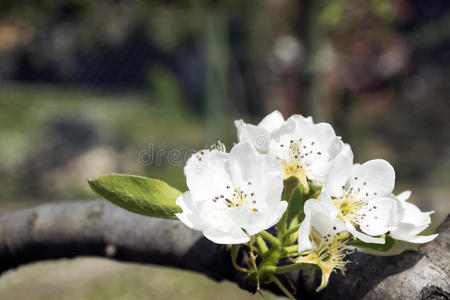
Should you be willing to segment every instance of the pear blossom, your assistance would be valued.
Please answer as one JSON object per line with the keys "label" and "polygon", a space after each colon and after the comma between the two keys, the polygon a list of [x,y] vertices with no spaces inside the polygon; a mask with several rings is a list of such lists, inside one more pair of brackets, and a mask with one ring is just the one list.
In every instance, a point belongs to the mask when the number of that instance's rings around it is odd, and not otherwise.
{"label": "pear blossom", "polygon": [[[380,159],[371,160],[361,165],[357,164],[353,165],[351,161],[348,157],[342,156],[336,162],[334,170],[330,174],[323,188],[321,195],[321,200],[333,213],[339,219],[345,223],[348,231],[358,238],[365,242],[384,244],[384,238],[372,237],[384,234],[391,230],[395,229],[403,216],[403,210],[397,198],[391,194],[395,183],[395,173],[393,168],[387,161]],[[364,233],[359,232],[358,229]]]}
{"label": "pear blossom", "polygon": [[431,241],[438,236],[438,234],[434,234],[427,236],[417,235],[429,226],[431,222],[430,216],[434,211],[422,212],[418,207],[411,203],[406,202],[409,197],[410,197],[411,193],[410,191],[406,191],[396,196],[400,202],[404,210],[404,215],[397,227],[397,228],[391,231],[390,234],[394,239],[399,240],[405,241],[413,243],[426,243]]}
{"label": "pear blossom", "polygon": [[249,142],[242,142],[234,146],[228,154],[216,149],[199,151],[188,160],[185,170],[189,191],[179,196],[176,202],[184,211],[176,215],[184,224],[193,229],[202,232],[207,239],[219,244],[238,244],[248,242],[251,236],[256,234],[275,225],[281,218],[287,207],[287,201],[280,201],[283,187],[283,175],[280,162],[274,157],[258,153]]}
{"label": "pear blossom", "polygon": [[252,143],[258,151],[276,156],[281,161],[285,179],[292,176],[296,177],[303,186],[307,194],[309,190],[308,180],[314,181],[315,183],[322,184],[326,178],[332,167],[336,156],[343,152],[352,156],[350,147],[342,142],[340,138],[336,136],[334,131],[330,124],[324,123],[314,124],[312,117],[305,117],[301,115],[292,115],[286,122],[278,111],[274,111],[263,119],[257,126],[245,123],[241,120],[234,121],[238,131],[238,137],[240,141],[248,141]]}
{"label": "pear blossom", "polygon": [[330,124],[326,123],[322,123],[314,124],[311,118],[306,118],[300,115],[293,115],[279,128],[274,131],[271,135],[269,143],[268,153],[277,157],[281,161],[285,178],[296,177],[303,186],[306,193],[309,191],[309,180],[316,184],[323,184],[333,167],[335,159],[340,155],[345,155],[353,157],[350,147],[342,142],[340,137],[336,136],[334,131]]}
{"label": "pear blossom", "polygon": [[298,237],[298,251],[301,255],[294,262],[301,263],[314,264],[320,267],[322,272],[322,282],[317,291],[323,289],[327,284],[330,276],[334,269],[339,269],[344,275],[346,262],[344,260],[346,254],[346,244],[348,235],[346,232],[346,227],[343,222],[331,215],[328,207],[321,202],[315,199],[310,199],[305,202],[304,209],[305,217],[299,228]]}
{"label": "pear blossom", "polygon": [[251,143],[259,152],[263,153],[267,153],[269,142],[270,137],[273,131],[281,127],[285,122],[283,117],[281,113],[277,110],[276,110],[266,116],[258,125],[254,125],[246,123],[242,120],[235,120],[234,122],[237,129],[237,134],[239,141],[247,141]]}

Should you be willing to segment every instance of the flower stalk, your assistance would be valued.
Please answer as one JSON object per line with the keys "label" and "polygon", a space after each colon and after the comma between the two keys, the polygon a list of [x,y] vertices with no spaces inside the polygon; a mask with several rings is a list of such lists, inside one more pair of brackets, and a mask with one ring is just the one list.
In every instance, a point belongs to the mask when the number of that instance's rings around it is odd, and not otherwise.
{"label": "flower stalk", "polygon": [[[282,199],[288,202],[289,203],[292,196],[299,183],[299,181],[297,177],[291,176],[283,180],[284,189],[283,190]],[[287,213],[285,213],[281,219],[278,225],[278,238],[280,238],[283,242],[283,238],[287,229]]]}
{"label": "flower stalk", "polygon": [[289,299],[294,300],[296,299],[286,288],[279,280],[275,275],[271,274],[268,275],[268,276],[280,289]]}
{"label": "flower stalk", "polygon": [[279,248],[281,245],[281,243],[279,239],[278,239],[274,236],[268,232],[264,230],[259,233],[259,235],[268,241],[272,244],[272,246]]}

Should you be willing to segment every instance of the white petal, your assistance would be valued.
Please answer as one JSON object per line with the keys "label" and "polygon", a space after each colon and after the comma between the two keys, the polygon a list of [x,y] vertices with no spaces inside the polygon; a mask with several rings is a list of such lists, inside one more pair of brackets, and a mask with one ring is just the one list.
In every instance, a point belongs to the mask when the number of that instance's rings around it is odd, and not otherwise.
{"label": "white petal", "polygon": [[277,110],[276,110],[266,116],[258,125],[259,126],[265,129],[269,132],[271,132],[280,127],[284,124],[284,119],[281,113]]}
{"label": "white petal", "polygon": [[246,124],[242,119],[238,120],[235,120],[234,123],[237,130],[237,137],[239,141],[243,141],[241,139],[242,134],[243,136],[242,127],[245,123]]}
{"label": "white petal", "polygon": [[200,216],[199,211],[195,204],[191,198],[191,194],[188,190],[177,198],[176,203],[178,205],[183,209],[182,213],[175,213],[176,217],[182,221],[186,225],[192,229],[197,230],[201,230],[204,225],[204,221]]}
{"label": "white petal", "polygon": [[255,148],[248,142],[241,142],[235,145],[234,145],[230,152],[230,161],[229,165],[232,176],[240,177],[242,182],[243,182],[257,175],[259,175],[254,172],[260,169],[263,162],[263,156],[257,152]]}
{"label": "white petal", "polygon": [[298,252],[300,253],[306,250],[310,250],[315,248],[315,246],[311,241],[309,237],[311,232],[311,214],[307,214],[301,224],[298,233]]}
{"label": "white petal", "polygon": [[248,242],[250,240],[250,236],[244,233],[241,229],[237,230],[232,231],[234,232],[223,232],[217,229],[211,227],[207,227],[203,232],[204,236],[208,239],[215,243],[220,244],[239,244]]}
{"label": "white petal", "polygon": [[412,236],[397,236],[399,235],[392,234],[392,237],[397,240],[401,240],[412,243],[426,243],[431,241],[437,237],[438,235],[439,234],[434,234],[427,236],[416,235]]}
{"label": "white petal", "polygon": [[188,159],[185,167],[184,168],[184,172],[186,177],[190,177],[200,175],[206,168],[210,168],[211,166],[218,167],[223,167],[225,161],[229,160],[229,154],[221,151],[215,150],[204,149],[195,153]]}
{"label": "white petal", "polygon": [[351,171],[351,175],[352,174],[362,165],[359,163],[354,163]]}
{"label": "white petal", "polygon": [[379,238],[370,236],[360,232],[356,230],[352,224],[350,223],[346,223],[347,230],[353,235],[360,240],[364,242],[369,243],[383,244],[385,243],[385,239],[383,238]]}
{"label": "white petal", "polygon": [[315,199],[310,199],[305,202],[304,209],[305,217],[299,229],[298,236],[299,253],[308,250],[313,249],[317,246],[310,241],[309,236],[313,228],[322,235],[337,233],[346,230],[346,226],[339,220],[330,216],[328,209],[324,204],[319,201]]}
{"label": "white petal", "polygon": [[335,217],[339,214],[339,212],[334,203],[328,192],[324,189],[322,189],[320,197],[320,202],[327,207],[329,215],[334,218]]}
{"label": "white petal", "polygon": [[343,145],[340,153],[343,154],[344,154],[351,158],[352,162],[354,158],[354,155],[352,151],[351,146],[347,143],[343,143]]}
{"label": "white petal", "polygon": [[375,236],[383,234],[396,227],[398,223],[402,216],[402,210],[399,209],[398,204],[398,200],[392,197],[380,197],[369,200],[366,205],[359,210],[359,214],[362,216],[360,222],[360,227],[362,231],[370,235]]}
{"label": "white petal", "polygon": [[327,179],[325,183],[324,188],[329,194],[335,197],[338,197],[342,195],[342,187],[346,184],[350,177],[350,173],[353,165],[353,160],[346,151],[342,151],[335,159],[334,161]]}
{"label": "white petal", "polygon": [[[295,128],[296,131],[302,139],[302,145],[306,147],[305,151],[313,151],[312,155],[316,155],[320,151],[324,154],[329,154],[334,158],[338,154],[341,149],[340,138],[336,137],[335,133],[333,129],[330,124],[326,123],[319,123]],[[316,158],[321,159],[327,159],[326,155],[324,156],[320,155]],[[330,149],[331,145],[333,150],[331,154],[330,153]],[[315,145],[311,145],[313,141]]]}
{"label": "white petal", "polygon": [[416,225],[414,224],[401,222],[395,229],[391,230],[392,234],[398,237],[405,236],[413,236],[418,234],[426,229],[429,225],[430,224]]}
{"label": "white petal", "polygon": [[234,121],[238,131],[238,138],[240,142],[246,141],[251,143],[258,151],[262,153],[266,153],[268,149],[270,134],[268,130],[262,127],[246,123],[241,120]]}
{"label": "white petal", "polygon": [[[252,145],[248,142],[242,142],[237,144],[232,148],[230,152],[230,156],[229,167],[233,182],[236,187],[241,186],[239,187],[243,188],[247,187],[249,180],[251,183],[252,179],[257,179],[261,178],[263,168],[267,167],[264,160],[264,156],[258,153]],[[281,164],[279,168],[281,169]]]}
{"label": "white petal", "polygon": [[273,212],[270,219],[269,220],[268,224],[266,224],[266,228],[265,229],[269,228],[273,226],[279,222],[286,210],[288,206],[288,202],[286,201],[281,201],[274,211]]}
{"label": "white petal", "polygon": [[256,194],[262,193],[265,195],[266,201],[269,205],[278,206],[281,196],[283,189],[283,172],[280,161],[273,156],[269,155],[263,155],[263,160],[264,162],[261,169],[261,181],[255,181],[255,185],[260,192]]}
{"label": "white petal", "polygon": [[411,194],[411,191],[408,190],[403,192],[398,195],[397,194],[397,198],[402,202],[405,202],[406,201],[410,198]]}
{"label": "white petal", "polygon": [[235,226],[235,222],[228,212],[225,205],[219,205],[223,202],[218,202],[216,203],[212,201],[203,201],[199,211],[200,216],[205,222],[204,228],[213,228],[220,229],[221,232],[231,232]]}
{"label": "white petal", "polygon": [[[392,236],[400,240],[408,240],[415,239],[415,236],[427,228],[431,222],[430,214],[433,213],[432,211],[428,212],[422,212],[418,207],[411,203],[401,202],[404,210],[404,215],[401,221],[395,229],[391,231]],[[420,240],[421,238],[417,239]]]}
{"label": "white petal", "polygon": [[212,167],[208,168],[205,168],[199,175],[195,176],[187,177],[186,180],[187,185],[193,196],[194,201],[200,201],[211,200],[215,197],[224,194],[228,193],[226,187],[232,185],[231,177],[224,167],[221,168],[217,167]]}
{"label": "white petal", "polygon": [[283,173],[280,161],[273,156],[260,154],[248,143],[244,142],[234,146],[230,152],[231,158],[229,162],[229,167],[233,183],[235,187],[240,187],[247,195],[254,194],[254,199],[257,203],[258,210],[265,208],[258,205],[265,205],[278,204],[280,200],[283,187]]}
{"label": "white petal", "polygon": [[323,185],[327,178],[329,174],[333,164],[332,161],[311,161],[311,165],[306,167],[306,174],[308,178],[309,179],[315,181],[319,183],[319,185]]}
{"label": "white petal", "polygon": [[294,123],[296,128],[303,128],[314,124],[311,116],[305,117],[303,116],[298,114],[294,114],[285,121],[288,122],[292,122]]}
{"label": "white petal", "polygon": [[429,225],[431,222],[430,214],[434,213],[432,212],[434,211],[426,212],[422,212],[418,207],[411,203],[402,203],[404,210],[405,208],[404,216],[402,220],[402,222],[413,224],[417,226],[425,225]]}
{"label": "white petal", "polygon": [[293,121],[286,121],[281,127],[273,131],[270,137],[268,148],[268,153],[272,155],[276,156],[280,158],[287,158],[289,155],[289,146],[290,140],[298,140],[298,135],[295,131],[295,125]]}
{"label": "white petal", "polygon": [[380,159],[374,159],[376,160],[371,160],[357,167],[355,167],[351,175],[350,182],[350,186],[353,187],[354,191],[359,191],[359,199],[368,199],[385,194],[391,193],[394,187],[395,181],[395,172],[392,166],[387,161]]}
{"label": "white petal", "polygon": [[312,215],[311,224],[312,222],[312,227],[313,227],[322,235],[332,234],[338,233],[344,231],[348,230],[347,229],[344,223],[338,219],[331,219],[329,215],[328,215],[322,211],[323,212],[317,212]]}

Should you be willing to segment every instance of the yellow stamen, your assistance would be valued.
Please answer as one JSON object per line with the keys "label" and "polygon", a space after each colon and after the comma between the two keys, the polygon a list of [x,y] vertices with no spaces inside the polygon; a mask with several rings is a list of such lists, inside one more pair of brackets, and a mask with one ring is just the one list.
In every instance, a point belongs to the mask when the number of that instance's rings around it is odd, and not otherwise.
{"label": "yellow stamen", "polygon": [[339,212],[337,217],[344,222],[349,222],[353,224],[357,224],[360,217],[359,210],[366,203],[358,199],[359,192],[353,193],[349,193],[344,190],[342,196],[333,200],[334,204]]}
{"label": "yellow stamen", "polygon": [[345,251],[346,249],[346,241],[339,235],[320,237],[313,233],[312,232],[310,238],[318,245],[317,249],[303,252],[304,256],[298,257],[295,261],[298,263],[314,264],[320,267],[322,274],[321,284],[316,291],[319,291],[327,286],[330,275],[336,269],[340,270],[345,275],[345,266],[347,262],[343,260],[346,255]]}
{"label": "yellow stamen", "polygon": [[246,197],[247,195],[238,187],[235,191],[231,200],[227,199],[225,199],[229,206],[230,207],[237,207],[243,205],[246,199]]}
{"label": "yellow stamen", "polygon": [[302,163],[303,154],[302,156],[300,152],[301,141],[299,144],[291,142],[289,146],[289,158],[285,160],[281,160],[282,167],[284,172],[284,180],[292,176],[296,177],[302,185],[306,194],[309,192],[309,187],[306,174],[306,171]]}

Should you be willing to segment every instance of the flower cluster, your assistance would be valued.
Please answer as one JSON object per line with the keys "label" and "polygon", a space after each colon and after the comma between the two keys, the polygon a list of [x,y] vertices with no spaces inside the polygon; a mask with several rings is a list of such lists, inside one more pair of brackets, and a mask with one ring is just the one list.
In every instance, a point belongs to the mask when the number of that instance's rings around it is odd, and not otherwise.
{"label": "flower cluster", "polygon": [[[394,169],[387,161],[380,159],[371,160],[362,164],[354,164],[351,147],[342,140],[328,123],[314,123],[312,118],[294,115],[285,121],[279,111],[274,111],[263,119],[258,125],[247,124],[242,120],[235,121],[239,141],[228,154],[223,144],[199,151],[188,160],[184,169],[189,189],[175,201],[184,210],[176,216],[189,227],[202,232],[205,237],[216,243],[235,245],[233,249],[244,243],[250,251],[248,268],[239,267],[236,262],[236,251],[232,251],[233,263],[238,269],[249,273],[248,277],[258,284],[263,279],[280,283],[273,274],[303,268],[309,265],[316,265],[322,270],[322,283],[318,290],[326,286],[331,273],[336,270],[345,271],[346,256],[358,247],[370,247],[377,244],[384,245],[388,239],[419,243],[430,242],[437,234],[427,236],[419,235],[430,223],[430,212],[422,212],[413,204],[406,202],[412,192],[407,191],[394,196],[395,174]],[[265,231],[276,225],[276,235]],[[283,267],[278,263],[284,259]]]}

